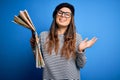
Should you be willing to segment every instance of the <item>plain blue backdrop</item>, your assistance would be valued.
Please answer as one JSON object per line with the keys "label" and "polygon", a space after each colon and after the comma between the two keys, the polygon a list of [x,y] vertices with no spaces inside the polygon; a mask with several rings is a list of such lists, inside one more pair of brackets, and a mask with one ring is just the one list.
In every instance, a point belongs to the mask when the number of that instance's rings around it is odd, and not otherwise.
{"label": "plain blue backdrop", "polygon": [[31,37],[31,31],[19,25],[13,23],[12,21],[14,17],[14,15],[18,15],[19,11],[22,10],[26,9],[28,11],[31,18],[39,34],[42,31],[48,31],[50,27],[52,20],[52,13],[54,9],[59,3],[63,2],[67,2],[73,4],[75,7],[75,21],[77,32],[82,35],[83,39],[87,37],[90,39],[95,36],[99,38],[95,45],[90,48],[86,50],[87,62],[84,68],[80,71],[82,80],[120,80],[120,46],[119,48],[120,42],[120,0],[42,0],[44,1],[38,0],[0,0],[0,80],[41,80],[42,76],[42,69],[36,69],[35,66],[35,61],[31,48],[29,41]]}

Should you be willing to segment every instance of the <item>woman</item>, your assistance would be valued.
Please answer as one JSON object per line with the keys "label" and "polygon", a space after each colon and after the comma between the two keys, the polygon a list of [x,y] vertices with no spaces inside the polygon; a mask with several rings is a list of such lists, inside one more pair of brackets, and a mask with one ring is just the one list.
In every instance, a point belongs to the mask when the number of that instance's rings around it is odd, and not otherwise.
{"label": "woman", "polygon": [[[51,80],[68,79],[72,79],[79,80],[80,78],[80,68],[82,68],[85,64],[86,62],[85,49],[92,46],[96,41],[97,40],[96,38],[92,38],[92,39],[88,41],[87,37],[86,39],[82,41],[82,39],[80,35],[76,33],[74,21],[74,8],[71,4],[67,3],[60,3],[55,9],[53,13],[53,21],[51,25],[50,30],[49,32],[42,32],[40,35],[41,50],[42,52],[45,63],[45,65],[43,73],[43,79],[46,80]],[[35,44],[35,40],[33,36],[30,41],[31,43],[32,48],[34,48]]]}

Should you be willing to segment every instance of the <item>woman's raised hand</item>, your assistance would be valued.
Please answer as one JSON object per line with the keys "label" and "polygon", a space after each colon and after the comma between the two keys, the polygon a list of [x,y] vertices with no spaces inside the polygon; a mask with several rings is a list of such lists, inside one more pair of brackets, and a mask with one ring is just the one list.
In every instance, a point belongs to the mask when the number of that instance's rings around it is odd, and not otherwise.
{"label": "woman's raised hand", "polygon": [[80,52],[86,49],[87,48],[91,47],[97,40],[97,39],[98,38],[94,37],[90,40],[87,39],[89,38],[86,38],[79,44],[79,48],[78,49]]}

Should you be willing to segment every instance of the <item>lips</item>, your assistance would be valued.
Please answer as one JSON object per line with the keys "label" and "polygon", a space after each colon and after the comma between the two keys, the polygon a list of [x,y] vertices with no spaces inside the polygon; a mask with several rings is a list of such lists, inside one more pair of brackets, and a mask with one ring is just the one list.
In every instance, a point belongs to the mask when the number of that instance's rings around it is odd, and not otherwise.
{"label": "lips", "polygon": [[66,21],[66,18],[59,18],[59,21],[62,23]]}

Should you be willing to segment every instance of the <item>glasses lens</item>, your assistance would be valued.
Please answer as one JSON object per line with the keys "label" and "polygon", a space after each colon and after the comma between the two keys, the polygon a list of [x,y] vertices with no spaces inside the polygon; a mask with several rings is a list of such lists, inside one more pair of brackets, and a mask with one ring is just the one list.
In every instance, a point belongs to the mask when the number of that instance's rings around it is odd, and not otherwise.
{"label": "glasses lens", "polygon": [[69,12],[64,12],[60,10],[59,10],[57,14],[57,15],[62,16],[63,16],[63,13],[66,18],[67,18],[71,17],[71,13]]}
{"label": "glasses lens", "polygon": [[71,15],[71,13],[67,12],[65,14],[66,17],[70,17]]}
{"label": "glasses lens", "polygon": [[58,15],[60,16],[64,13],[62,11],[58,11]]}

